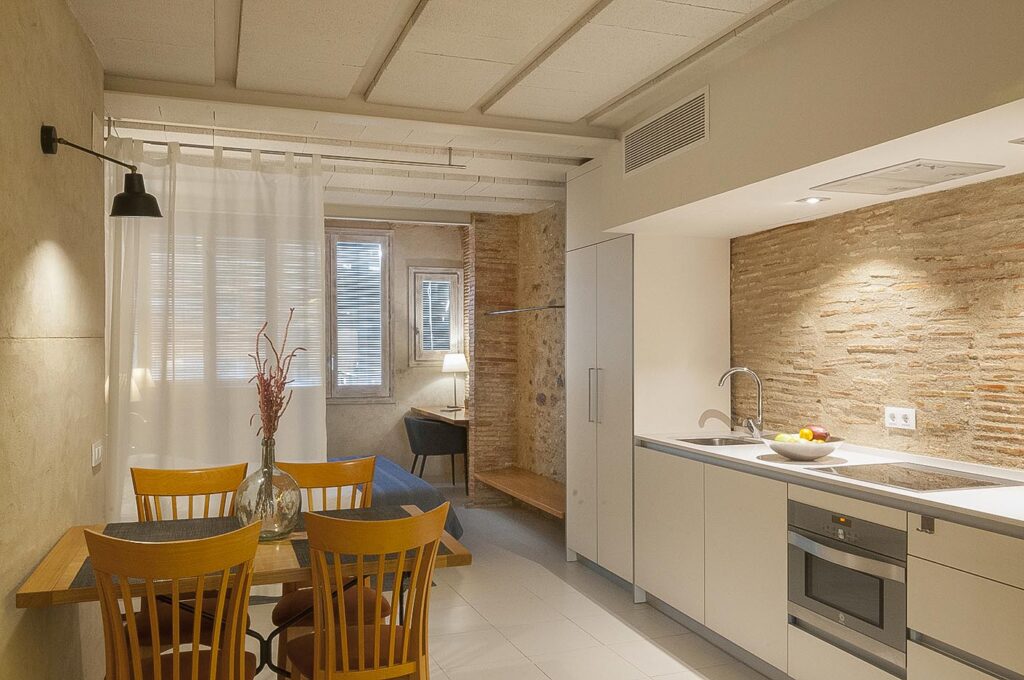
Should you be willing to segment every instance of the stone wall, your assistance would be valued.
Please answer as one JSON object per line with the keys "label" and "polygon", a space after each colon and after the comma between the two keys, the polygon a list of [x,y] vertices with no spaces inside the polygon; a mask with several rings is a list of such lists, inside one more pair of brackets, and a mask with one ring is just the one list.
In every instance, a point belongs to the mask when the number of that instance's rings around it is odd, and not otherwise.
{"label": "stone wall", "polygon": [[103,439],[105,430],[104,379],[104,187],[101,161],[63,146],[55,157],[40,153],[39,124],[54,124],[61,136],[90,147],[103,114],[103,73],[92,47],[63,0],[4,0],[0,5],[0,257],[0,496],[4,527],[0,535],[0,594],[0,676],[51,679],[103,677],[103,643],[97,603],[30,610],[15,610],[14,592],[69,526],[103,521],[104,470],[90,465],[90,442]]}
{"label": "stone wall", "polygon": [[[768,428],[791,431],[807,423],[819,423],[855,443],[1009,467],[1024,468],[1024,174],[975,185],[874,206],[732,240],[732,363],[752,367],[765,381],[765,414]],[[888,430],[882,425],[885,405],[916,407],[917,431]],[[753,414],[753,391],[749,382],[739,378],[733,386],[733,412]]]}
{"label": "stone wall", "polygon": [[[564,310],[548,310],[519,314],[516,396],[517,404],[517,466],[565,483],[565,386],[564,382],[565,320]],[[565,206],[559,205],[534,214],[521,216],[519,223],[519,265],[516,306],[521,307],[564,304],[565,292]]]}
{"label": "stone wall", "polygon": [[[564,254],[565,232],[564,208],[560,206],[528,216],[475,215],[464,236],[466,311],[468,322],[470,375],[466,393],[470,396],[470,460],[471,472],[515,465],[564,482],[565,475],[564,344],[564,314],[557,310],[501,316],[485,316],[491,310],[562,303],[564,296]],[[476,501],[508,499],[474,483],[470,490]]]}

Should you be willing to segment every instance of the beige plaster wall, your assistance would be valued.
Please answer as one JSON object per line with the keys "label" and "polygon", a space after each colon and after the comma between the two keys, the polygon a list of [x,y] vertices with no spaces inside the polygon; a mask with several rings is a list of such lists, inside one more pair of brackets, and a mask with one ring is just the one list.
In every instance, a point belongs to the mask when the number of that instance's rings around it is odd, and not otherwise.
{"label": "beige plaster wall", "polygon": [[[409,316],[408,271],[411,266],[451,267],[462,269],[461,227],[399,223],[353,222],[352,226],[363,228],[381,228],[393,230],[391,262],[391,328],[394,398],[391,403],[327,404],[328,455],[370,454],[386,456],[409,469],[412,461],[403,419],[412,405],[447,405],[452,399],[452,374],[442,374],[440,366],[409,366]],[[450,483],[450,460],[446,456],[427,459],[425,477],[438,481],[447,479]],[[464,395],[464,376],[457,377],[460,402]],[[462,461],[460,457],[457,461],[458,481],[462,481]]]}
{"label": "beige plaster wall", "polygon": [[[732,243],[732,363],[752,367],[765,381],[765,417],[769,428],[789,430],[817,422],[855,443],[1024,469],[1024,174],[971,186],[893,202],[735,239]],[[882,425],[884,405],[917,408],[917,431],[888,430]],[[753,414],[753,391],[748,380],[733,380],[733,411]]]}
{"label": "beige plaster wall", "polygon": [[61,135],[88,146],[93,140],[93,116],[102,116],[102,69],[90,45],[63,0],[4,0],[0,5],[0,267],[0,500],[2,568],[0,572],[0,677],[19,669],[25,678],[102,677],[102,636],[97,605],[23,611],[14,609],[14,591],[68,526],[102,520],[104,470],[90,468],[90,443],[104,436],[104,244],[102,167],[98,160],[63,148],[56,157],[41,154],[38,128],[43,122],[56,125]]}

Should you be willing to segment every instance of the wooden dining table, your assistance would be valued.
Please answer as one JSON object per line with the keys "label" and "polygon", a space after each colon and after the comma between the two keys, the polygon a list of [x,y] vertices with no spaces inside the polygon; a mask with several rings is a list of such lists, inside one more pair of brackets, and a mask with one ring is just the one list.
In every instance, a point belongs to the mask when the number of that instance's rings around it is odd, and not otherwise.
{"label": "wooden dining table", "polygon": [[[118,523],[70,527],[42,560],[17,591],[15,601],[17,608],[41,608],[74,603],[98,602],[99,596],[94,581],[89,578],[88,552],[85,540],[85,530],[90,529],[103,533],[111,533],[110,529],[131,530],[136,523]],[[254,564],[253,585],[308,583],[312,578],[310,566],[302,563],[303,545],[308,540],[305,531],[296,531],[283,540],[259,543]],[[470,565],[473,556],[468,549],[448,533],[444,532],[435,565],[436,569]],[[375,519],[370,511],[343,510],[324,513],[332,516],[355,519]],[[418,507],[411,505],[392,506],[391,516],[398,507],[408,516],[423,513]],[[145,591],[142,584],[133,585],[133,594],[140,595]]]}

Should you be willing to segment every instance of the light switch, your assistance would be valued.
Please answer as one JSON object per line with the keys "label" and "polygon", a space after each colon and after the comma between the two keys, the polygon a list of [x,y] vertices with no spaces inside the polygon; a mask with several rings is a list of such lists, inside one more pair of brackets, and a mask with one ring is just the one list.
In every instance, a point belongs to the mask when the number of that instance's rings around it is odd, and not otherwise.
{"label": "light switch", "polygon": [[102,440],[93,442],[91,450],[91,463],[93,467],[99,466],[102,461],[103,453],[103,442]]}
{"label": "light switch", "polygon": [[899,429],[916,430],[916,409],[912,408],[904,408],[900,407],[886,406],[884,414],[885,427]]}

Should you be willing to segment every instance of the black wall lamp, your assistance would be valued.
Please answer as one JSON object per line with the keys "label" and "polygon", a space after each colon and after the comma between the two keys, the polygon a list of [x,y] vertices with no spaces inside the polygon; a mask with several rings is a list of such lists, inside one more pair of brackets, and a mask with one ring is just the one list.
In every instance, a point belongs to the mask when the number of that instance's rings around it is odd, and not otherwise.
{"label": "black wall lamp", "polygon": [[57,154],[58,145],[65,145],[126,168],[131,172],[125,174],[124,191],[116,195],[113,200],[110,215],[112,217],[162,217],[156,198],[145,190],[143,177],[135,166],[73,143],[57,136],[57,132],[54,126],[42,125],[40,133],[40,144],[44,154]]}

